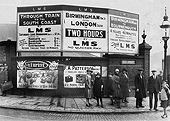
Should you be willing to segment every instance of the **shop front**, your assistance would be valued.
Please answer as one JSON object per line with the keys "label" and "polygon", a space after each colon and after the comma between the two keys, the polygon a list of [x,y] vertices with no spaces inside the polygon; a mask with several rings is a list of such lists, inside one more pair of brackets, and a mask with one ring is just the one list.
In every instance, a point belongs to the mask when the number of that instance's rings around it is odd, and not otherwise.
{"label": "shop front", "polygon": [[[134,56],[125,56],[111,55],[113,56],[99,57],[44,57],[18,57],[12,58],[11,64],[12,68],[10,75],[12,75],[10,79],[13,81],[14,87],[12,93],[14,94],[23,95],[23,88],[27,88],[27,95],[40,96],[50,96],[73,97],[84,97],[86,70],[91,69],[95,75],[95,73],[100,72],[104,81],[104,96],[108,96],[109,92],[108,87],[108,73],[114,73],[114,71],[117,67],[121,71],[124,67],[128,70],[130,82],[129,83],[132,90],[133,92],[134,83],[134,77],[137,73],[137,68],[143,68],[144,57],[142,56],[132,57]],[[131,96],[134,96],[132,91]]]}

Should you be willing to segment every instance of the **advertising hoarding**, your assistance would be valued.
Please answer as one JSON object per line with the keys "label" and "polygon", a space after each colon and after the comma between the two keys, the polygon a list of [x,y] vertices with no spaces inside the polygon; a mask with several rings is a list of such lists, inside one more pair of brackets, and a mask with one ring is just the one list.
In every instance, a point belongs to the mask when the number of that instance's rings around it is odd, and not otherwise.
{"label": "advertising hoarding", "polygon": [[111,53],[128,54],[138,54],[139,42],[138,38],[139,28],[139,16],[136,14],[126,12],[115,10],[109,10],[109,52]]}
{"label": "advertising hoarding", "polygon": [[85,72],[89,69],[93,71],[93,73],[97,73],[98,71],[100,74],[100,66],[66,66],[65,70],[64,71],[64,88],[85,88],[85,84],[86,75],[87,73]]}
{"label": "advertising hoarding", "polygon": [[30,61],[24,60],[26,61],[17,61],[17,88],[21,88],[44,89],[57,89],[58,87],[58,63],[54,61]]}
{"label": "advertising hoarding", "polygon": [[79,11],[63,11],[63,51],[77,51],[96,52],[106,52],[108,51],[107,32],[107,14],[105,13],[98,13]]}
{"label": "advertising hoarding", "polygon": [[37,12],[18,12],[18,34],[17,47],[18,51],[61,51],[61,12],[57,11],[44,11],[39,12],[35,11]]}

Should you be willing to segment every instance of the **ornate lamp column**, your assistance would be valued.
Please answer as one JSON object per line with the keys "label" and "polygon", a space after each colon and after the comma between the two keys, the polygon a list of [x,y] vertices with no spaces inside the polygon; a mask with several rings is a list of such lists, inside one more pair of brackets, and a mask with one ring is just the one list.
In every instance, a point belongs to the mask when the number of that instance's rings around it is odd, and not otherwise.
{"label": "ornate lamp column", "polygon": [[161,28],[165,30],[165,36],[162,37],[162,39],[164,42],[164,65],[163,70],[164,68],[163,76],[163,80],[167,80],[167,46],[168,48],[167,44],[169,37],[168,33],[169,33],[170,24],[168,20],[168,17],[166,13],[166,6],[165,9],[165,16],[163,18],[162,26],[161,24],[160,27]]}

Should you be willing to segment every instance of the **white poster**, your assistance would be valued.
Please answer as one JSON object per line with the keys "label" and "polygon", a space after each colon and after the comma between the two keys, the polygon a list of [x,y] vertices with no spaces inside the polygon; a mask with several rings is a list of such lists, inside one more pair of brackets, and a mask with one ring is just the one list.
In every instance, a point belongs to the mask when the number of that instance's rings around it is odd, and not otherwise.
{"label": "white poster", "polygon": [[93,71],[93,73],[97,73],[98,71],[100,74],[100,66],[66,66],[65,70],[64,71],[64,87],[67,88],[85,88],[85,81],[87,72],[85,72],[89,69]]}
{"label": "white poster", "polygon": [[42,89],[57,89],[58,87],[58,63],[54,61],[28,61],[24,60],[26,61],[17,61],[17,88],[25,88]]}
{"label": "white poster", "polygon": [[50,11],[52,12],[28,12],[18,13],[18,31],[17,50],[20,51],[60,51],[61,49],[61,12],[54,12]]}
{"label": "white poster", "polygon": [[63,11],[63,50],[66,51],[81,51],[100,52],[106,52],[108,51],[107,32],[107,14],[83,12],[69,11]]}
{"label": "white poster", "polygon": [[109,16],[109,52],[111,53],[128,54],[138,54],[138,50],[139,42],[138,38],[139,28],[139,19],[137,14],[134,14],[115,10],[111,10]]}

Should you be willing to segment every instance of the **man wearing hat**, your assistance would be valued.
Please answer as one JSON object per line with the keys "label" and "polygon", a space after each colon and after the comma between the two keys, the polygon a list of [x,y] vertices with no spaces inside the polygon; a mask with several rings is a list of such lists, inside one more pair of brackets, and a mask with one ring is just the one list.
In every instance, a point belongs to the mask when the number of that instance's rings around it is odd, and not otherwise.
{"label": "man wearing hat", "polygon": [[144,106],[142,104],[143,98],[146,98],[146,89],[145,91],[146,87],[146,80],[143,74],[143,69],[141,68],[138,69],[138,74],[136,75],[134,80],[135,86],[135,92],[136,104],[136,108],[141,108],[139,107],[143,108]]}
{"label": "man wearing hat", "polygon": [[156,70],[152,70],[152,72],[151,70],[152,74],[149,78],[148,81],[147,90],[149,94],[149,102],[150,110],[149,108],[150,112],[152,110],[153,94],[154,96],[154,110],[157,111],[158,111],[157,107],[158,99],[158,93],[159,93],[161,89],[161,85],[159,79],[156,75]]}

